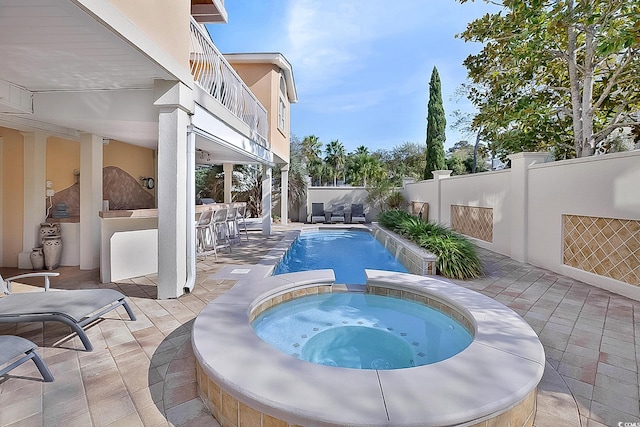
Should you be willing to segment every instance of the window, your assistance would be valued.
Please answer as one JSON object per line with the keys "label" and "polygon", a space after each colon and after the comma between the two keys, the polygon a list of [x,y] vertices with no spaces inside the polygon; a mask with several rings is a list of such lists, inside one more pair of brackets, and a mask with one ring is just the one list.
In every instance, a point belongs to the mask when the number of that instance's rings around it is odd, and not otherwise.
{"label": "window", "polygon": [[280,75],[280,85],[279,90],[280,88],[278,111],[278,123],[277,128],[285,135],[286,123],[286,105],[284,99],[286,95],[286,85],[284,77],[281,73]]}
{"label": "window", "polygon": [[278,128],[281,132],[285,133],[286,115],[286,106],[284,101],[282,97],[279,98],[278,115]]}

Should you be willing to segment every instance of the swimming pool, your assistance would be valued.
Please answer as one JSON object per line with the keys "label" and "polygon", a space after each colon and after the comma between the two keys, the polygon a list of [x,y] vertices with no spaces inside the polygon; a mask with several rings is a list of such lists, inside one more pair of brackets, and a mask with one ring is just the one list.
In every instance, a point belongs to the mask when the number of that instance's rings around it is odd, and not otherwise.
{"label": "swimming pool", "polygon": [[399,261],[367,231],[349,230],[320,230],[306,232],[300,234],[275,270],[273,275],[304,271],[326,269],[333,269],[336,279],[336,283],[347,284],[366,284],[365,269],[373,269],[406,273],[408,271],[403,264]]}
{"label": "swimming pool", "polygon": [[258,336],[281,351],[302,360],[322,365],[361,369],[398,369],[426,365],[444,360],[460,352],[471,343],[473,336],[463,325],[440,311],[412,301],[359,292],[317,294],[299,298],[275,306],[259,314],[251,325]]}

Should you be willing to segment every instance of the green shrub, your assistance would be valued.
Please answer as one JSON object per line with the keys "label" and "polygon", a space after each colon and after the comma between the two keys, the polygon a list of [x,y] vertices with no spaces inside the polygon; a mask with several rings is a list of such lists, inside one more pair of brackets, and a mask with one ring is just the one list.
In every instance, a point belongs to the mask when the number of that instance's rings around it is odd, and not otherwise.
{"label": "green shrub", "polygon": [[482,274],[482,265],[476,253],[474,245],[465,237],[444,226],[431,222],[425,222],[403,211],[397,210],[390,210],[377,215],[380,225],[407,238],[437,256],[437,271],[447,278],[462,279],[476,278]]}

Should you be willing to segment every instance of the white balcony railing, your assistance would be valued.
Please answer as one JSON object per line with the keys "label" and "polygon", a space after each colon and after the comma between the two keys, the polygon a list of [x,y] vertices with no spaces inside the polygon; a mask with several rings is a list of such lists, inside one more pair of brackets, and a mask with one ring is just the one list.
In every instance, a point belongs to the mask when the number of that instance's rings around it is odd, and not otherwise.
{"label": "white balcony railing", "polygon": [[196,82],[204,89],[236,116],[249,125],[252,133],[252,138],[265,147],[270,148],[268,140],[268,130],[267,111],[258,100],[215,46],[208,35],[196,21],[191,19],[191,52],[190,56],[191,72]]}

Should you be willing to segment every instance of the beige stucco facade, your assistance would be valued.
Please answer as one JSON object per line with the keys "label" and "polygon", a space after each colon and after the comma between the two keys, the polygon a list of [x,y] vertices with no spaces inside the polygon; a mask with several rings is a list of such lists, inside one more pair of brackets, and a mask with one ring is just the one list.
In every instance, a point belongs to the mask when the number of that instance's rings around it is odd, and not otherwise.
{"label": "beige stucco facade", "polygon": [[169,0],[110,0],[111,4],[132,21],[141,30],[161,49],[182,64],[188,63],[189,58],[189,21],[191,16],[190,11],[190,2]]}
{"label": "beige stucco facade", "polygon": [[269,127],[269,133],[268,138],[271,143],[272,151],[278,158],[275,163],[288,164],[290,156],[290,114],[291,104],[297,102],[297,96],[293,79],[293,74],[291,66],[281,54],[275,53],[256,53],[252,54],[229,54],[225,56],[235,70],[259,100],[267,108]]}

